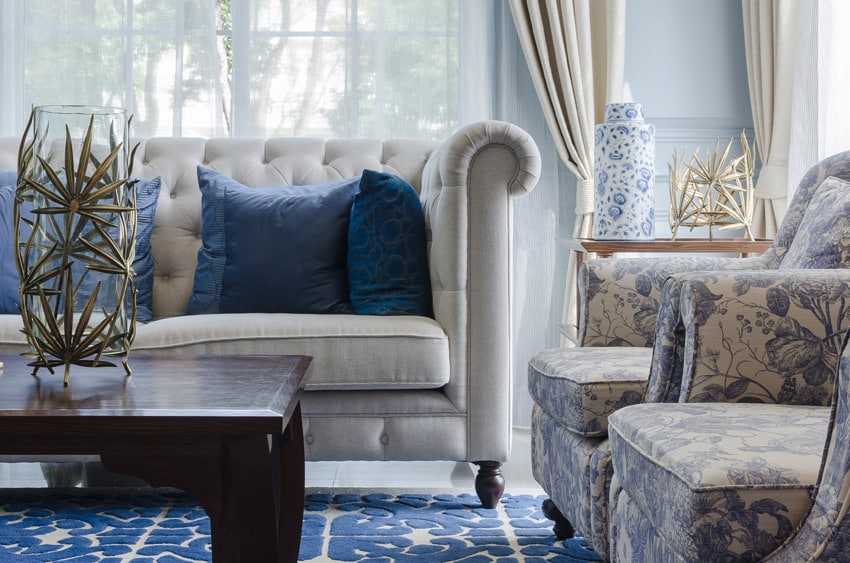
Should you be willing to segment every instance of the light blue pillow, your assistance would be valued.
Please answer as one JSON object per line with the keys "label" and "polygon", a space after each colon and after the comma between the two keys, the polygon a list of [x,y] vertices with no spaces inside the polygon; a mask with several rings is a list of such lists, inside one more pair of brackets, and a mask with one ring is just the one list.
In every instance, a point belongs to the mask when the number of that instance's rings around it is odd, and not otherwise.
{"label": "light blue pillow", "polygon": [[351,303],[356,314],[432,316],[432,298],[427,251],[427,239],[424,216],[418,193],[404,180],[394,175],[365,170],[352,207],[348,241],[348,276]]}
{"label": "light blue pillow", "polygon": [[202,196],[202,246],[199,252],[193,292],[187,310],[187,314],[253,312],[278,313],[350,313],[346,268],[347,237],[350,212],[359,177],[312,186],[250,188],[216,171],[198,166],[198,178]]}
{"label": "light blue pillow", "polygon": [[[138,214],[137,218],[136,253],[133,266],[137,288],[137,321],[145,323],[152,320],[153,259],[150,250],[150,240],[157,201],[161,185],[160,177],[153,179],[139,179],[136,185]],[[19,301],[19,278],[15,264],[14,231],[14,207],[15,185],[4,185],[8,171],[0,171],[0,314],[17,314]],[[29,204],[24,205],[24,216],[28,214]],[[17,175],[13,170],[12,184],[16,183]]]}

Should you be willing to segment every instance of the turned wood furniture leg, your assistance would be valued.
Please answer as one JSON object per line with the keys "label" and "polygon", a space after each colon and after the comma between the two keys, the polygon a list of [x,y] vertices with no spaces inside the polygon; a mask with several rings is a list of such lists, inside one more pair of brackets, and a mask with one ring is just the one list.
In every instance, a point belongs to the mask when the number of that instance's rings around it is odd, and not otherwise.
{"label": "turned wood furniture leg", "polygon": [[502,462],[492,461],[478,461],[473,463],[479,467],[475,482],[475,490],[484,508],[495,508],[505,489],[505,481],[501,471]]}
{"label": "turned wood furniture leg", "polygon": [[553,531],[556,537],[560,540],[571,538],[575,535],[575,531],[572,525],[563,515],[552,500],[547,498],[542,502],[542,512],[546,518],[554,521]]}

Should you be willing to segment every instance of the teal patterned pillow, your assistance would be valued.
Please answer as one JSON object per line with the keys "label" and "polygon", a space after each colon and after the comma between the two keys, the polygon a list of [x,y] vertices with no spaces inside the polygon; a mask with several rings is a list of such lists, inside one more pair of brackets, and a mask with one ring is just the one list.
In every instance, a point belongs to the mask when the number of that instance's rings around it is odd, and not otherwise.
{"label": "teal patterned pillow", "polygon": [[356,314],[432,316],[432,299],[427,251],[427,241],[424,217],[418,193],[403,179],[390,174],[364,170],[351,212],[348,236],[348,278],[351,303]]}
{"label": "teal patterned pillow", "polygon": [[834,177],[828,177],[818,187],[807,208],[794,238],[780,265],[780,269],[833,269],[850,267],[850,183]]}

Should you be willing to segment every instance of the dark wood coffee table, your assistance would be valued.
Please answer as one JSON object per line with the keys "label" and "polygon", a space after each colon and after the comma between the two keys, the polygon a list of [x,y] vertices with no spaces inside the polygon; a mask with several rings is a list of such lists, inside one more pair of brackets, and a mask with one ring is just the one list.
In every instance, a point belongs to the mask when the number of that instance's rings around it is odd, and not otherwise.
{"label": "dark wood coffee table", "polygon": [[155,486],[174,486],[195,496],[211,519],[213,561],[217,563],[297,561],[302,525],[304,494],[304,453],[299,399],[312,358],[303,356],[247,356],[165,357],[130,356],[133,375],[126,378],[121,368],[72,368],[70,386],[63,387],[63,375],[41,369],[34,378],[25,358],[0,356],[5,366],[0,373],[0,454],[99,454],[106,469],[138,476]]}

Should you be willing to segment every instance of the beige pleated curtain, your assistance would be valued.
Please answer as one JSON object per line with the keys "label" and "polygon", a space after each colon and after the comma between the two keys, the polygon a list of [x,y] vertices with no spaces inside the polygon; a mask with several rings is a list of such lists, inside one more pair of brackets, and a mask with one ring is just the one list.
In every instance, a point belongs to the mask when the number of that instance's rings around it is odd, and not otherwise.
{"label": "beige pleated curtain", "polygon": [[[510,0],[511,10],[527,63],[551,133],[560,156],[569,170],[577,176],[576,217],[573,234],[577,237],[591,237],[594,199],[593,189],[594,127],[603,121],[605,104],[621,100],[624,74],[626,0]],[[575,257],[571,255],[566,286],[564,322],[568,325],[575,324]]]}
{"label": "beige pleated curtain", "polygon": [[788,187],[788,166],[791,123],[791,110],[794,57],[794,13],[797,0],[742,0],[746,57],[750,97],[758,152],[761,160],[761,167],[755,189],[755,212],[753,220],[753,235],[762,238],[773,238],[783,218],[787,207]]}

